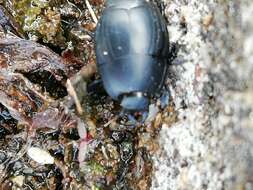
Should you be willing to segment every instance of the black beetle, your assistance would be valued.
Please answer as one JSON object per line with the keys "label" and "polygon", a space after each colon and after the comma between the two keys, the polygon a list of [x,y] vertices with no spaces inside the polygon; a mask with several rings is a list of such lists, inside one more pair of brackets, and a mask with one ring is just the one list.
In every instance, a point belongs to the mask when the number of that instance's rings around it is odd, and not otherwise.
{"label": "black beetle", "polygon": [[165,21],[158,9],[153,3],[142,0],[109,0],[98,24],[97,25],[95,37],[97,66],[103,82],[103,85],[108,94],[115,100],[120,101],[121,106],[127,110],[133,110],[135,111],[147,109],[149,104],[149,98],[162,89],[167,69],[167,61],[169,52],[169,39]]}

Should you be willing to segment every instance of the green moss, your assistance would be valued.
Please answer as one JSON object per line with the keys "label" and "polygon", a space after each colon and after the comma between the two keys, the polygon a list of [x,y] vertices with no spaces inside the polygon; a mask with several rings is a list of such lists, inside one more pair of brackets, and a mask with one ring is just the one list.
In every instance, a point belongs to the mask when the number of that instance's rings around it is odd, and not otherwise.
{"label": "green moss", "polygon": [[93,185],[91,189],[94,190],[100,190],[100,188],[95,185]]}
{"label": "green moss", "polygon": [[107,172],[105,168],[100,164],[95,161],[89,161],[87,162],[81,163],[80,168],[81,172],[86,173],[88,173],[94,176],[104,176],[106,173]]}
{"label": "green moss", "polygon": [[48,7],[48,3],[47,1],[39,0],[15,0],[14,2],[14,6],[16,13],[15,15],[14,15],[16,19],[23,28],[24,31],[29,31],[34,30],[36,29],[34,23],[39,15],[41,14],[42,10],[43,9]]}
{"label": "green moss", "polygon": [[35,40],[36,39],[42,39],[44,43],[49,43],[63,47],[65,43],[65,39],[63,36],[63,30],[61,26],[61,17],[57,7],[50,7],[50,0],[14,0],[14,6],[15,12],[14,16],[18,23],[22,26],[22,30],[29,36],[36,36]]}
{"label": "green moss", "polygon": [[90,168],[90,169],[92,172],[93,173],[96,175],[101,175],[105,174],[105,170],[102,165],[101,165],[94,161],[90,161],[88,164],[88,165]]}

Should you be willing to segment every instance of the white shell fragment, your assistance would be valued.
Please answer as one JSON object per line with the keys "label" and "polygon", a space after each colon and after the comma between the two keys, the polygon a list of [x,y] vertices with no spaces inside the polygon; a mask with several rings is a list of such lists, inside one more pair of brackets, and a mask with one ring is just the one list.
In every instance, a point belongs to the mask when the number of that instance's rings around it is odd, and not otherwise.
{"label": "white shell fragment", "polygon": [[54,157],[53,157],[45,150],[41,149],[37,147],[32,147],[28,149],[27,153],[29,157],[38,163],[43,165],[48,164],[53,164],[54,162]]}
{"label": "white shell fragment", "polygon": [[87,135],[87,131],[86,126],[84,123],[85,122],[82,122],[79,118],[77,128],[78,129],[78,133],[81,139],[86,139]]}
{"label": "white shell fragment", "polygon": [[86,141],[82,141],[79,146],[78,159],[79,163],[81,163],[85,161],[89,148],[88,147],[88,142]]}

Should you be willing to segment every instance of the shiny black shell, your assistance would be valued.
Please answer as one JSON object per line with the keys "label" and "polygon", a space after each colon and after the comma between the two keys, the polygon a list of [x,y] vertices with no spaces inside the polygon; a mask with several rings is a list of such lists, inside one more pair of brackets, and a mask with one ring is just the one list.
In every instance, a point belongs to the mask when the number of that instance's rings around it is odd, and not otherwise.
{"label": "shiny black shell", "polygon": [[142,0],[109,0],[107,6],[104,11],[98,24],[97,25],[95,38],[96,46],[96,55],[98,70],[101,76],[105,90],[113,99],[118,100],[125,109],[134,110],[146,109],[148,105],[148,98],[160,90],[164,82],[165,74],[166,76],[169,43],[169,39],[165,21],[158,9],[153,3]]}

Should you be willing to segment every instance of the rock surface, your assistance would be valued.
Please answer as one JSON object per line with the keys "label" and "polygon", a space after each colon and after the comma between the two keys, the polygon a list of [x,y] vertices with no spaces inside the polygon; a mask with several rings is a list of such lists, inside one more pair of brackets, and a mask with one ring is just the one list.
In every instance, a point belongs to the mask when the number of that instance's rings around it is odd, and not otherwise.
{"label": "rock surface", "polygon": [[192,0],[188,1],[182,0],[164,0],[165,6],[165,14],[169,23],[168,28],[170,35],[171,41],[179,45],[179,50],[177,58],[171,67],[168,82],[173,102],[178,113],[178,121],[174,123],[164,123],[158,140],[161,146],[160,150],[153,156],[154,168],[152,190],[195,190],[206,189],[210,190],[233,189],[253,189],[253,169],[252,165],[253,157],[253,97],[253,74],[253,23],[252,19],[253,13],[253,1],[249,0],[242,1],[204,0]]}

